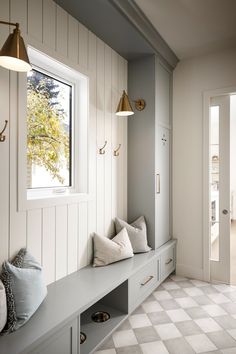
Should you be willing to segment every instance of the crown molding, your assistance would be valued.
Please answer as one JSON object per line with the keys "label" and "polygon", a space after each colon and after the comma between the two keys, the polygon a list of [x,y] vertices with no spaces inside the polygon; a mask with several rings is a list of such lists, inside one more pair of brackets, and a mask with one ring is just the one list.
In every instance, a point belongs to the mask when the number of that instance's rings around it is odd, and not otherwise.
{"label": "crown molding", "polygon": [[109,0],[112,5],[125,17],[129,20],[132,24],[146,40],[153,49],[155,53],[169,68],[173,70],[176,66],[179,60],[175,53],[172,50],[154,27],[143,12],[137,5],[133,0]]}

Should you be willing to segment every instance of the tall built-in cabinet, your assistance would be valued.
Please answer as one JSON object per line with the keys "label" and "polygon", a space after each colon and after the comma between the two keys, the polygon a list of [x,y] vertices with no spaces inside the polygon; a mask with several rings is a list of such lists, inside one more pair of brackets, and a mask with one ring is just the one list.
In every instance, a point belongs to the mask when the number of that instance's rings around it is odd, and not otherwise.
{"label": "tall built-in cabinet", "polygon": [[140,215],[144,215],[146,219],[148,230],[148,242],[153,249],[157,249],[171,239],[170,222],[170,214],[171,210],[170,201],[170,172],[171,112],[171,86],[172,74],[156,56],[153,55],[129,62],[128,77],[129,86],[128,91],[131,101],[142,97],[146,102],[146,108],[142,111],[135,110],[135,114],[128,119],[128,217],[130,222]]}

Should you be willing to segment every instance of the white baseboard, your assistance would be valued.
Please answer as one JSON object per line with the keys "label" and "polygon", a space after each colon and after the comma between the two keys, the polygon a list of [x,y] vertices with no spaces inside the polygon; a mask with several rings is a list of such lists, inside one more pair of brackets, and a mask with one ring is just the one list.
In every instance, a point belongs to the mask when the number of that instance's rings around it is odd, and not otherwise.
{"label": "white baseboard", "polygon": [[194,279],[202,280],[204,279],[203,274],[203,269],[199,268],[197,268],[182,264],[176,264],[176,274],[182,276]]}

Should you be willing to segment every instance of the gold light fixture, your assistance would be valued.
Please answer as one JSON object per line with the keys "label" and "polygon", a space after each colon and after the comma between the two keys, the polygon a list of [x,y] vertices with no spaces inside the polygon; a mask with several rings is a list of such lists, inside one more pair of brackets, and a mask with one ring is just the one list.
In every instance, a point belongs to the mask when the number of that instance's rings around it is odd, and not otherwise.
{"label": "gold light fixture", "polygon": [[122,97],[121,97],[116,111],[116,115],[121,116],[126,116],[133,115],[134,113],[131,106],[128,96],[125,91],[124,89],[123,92]]}
{"label": "gold light fixture", "polygon": [[[123,92],[122,97],[121,97],[116,111],[116,115],[121,116],[126,116],[133,115],[134,113],[131,105],[127,94],[126,93],[124,89]],[[135,103],[135,108],[139,111],[141,111],[145,108],[146,104],[144,100],[145,99],[138,99],[134,101]]]}
{"label": "gold light fixture", "polygon": [[0,24],[8,25],[17,27],[13,31],[8,37],[0,51],[0,66],[1,66],[10,70],[21,72],[26,72],[32,69],[29,60],[26,49],[23,39],[20,34],[19,23],[15,23],[0,21]]}

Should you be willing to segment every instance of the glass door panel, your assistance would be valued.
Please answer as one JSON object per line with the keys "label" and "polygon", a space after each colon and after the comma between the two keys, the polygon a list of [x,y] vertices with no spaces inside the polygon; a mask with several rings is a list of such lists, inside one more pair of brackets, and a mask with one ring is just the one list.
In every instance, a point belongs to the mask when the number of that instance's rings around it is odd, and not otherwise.
{"label": "glass door panel", "polygon": [[219,106],[210,106],[210,144],[209,148],[210,156],[210,184],[209,188],[210,192],[210,203],[211,201],[210,210],[210,218],[211,240],[211,259],[219,262],[219,178],[220,168],[219,153]]}

